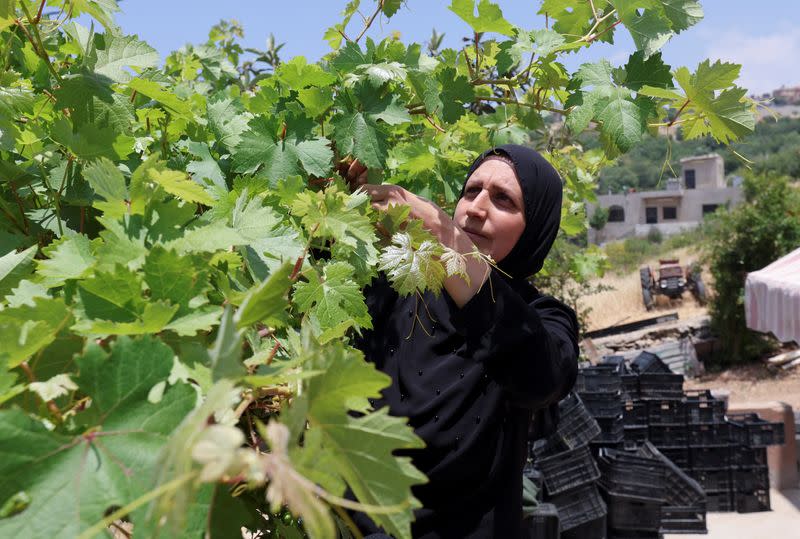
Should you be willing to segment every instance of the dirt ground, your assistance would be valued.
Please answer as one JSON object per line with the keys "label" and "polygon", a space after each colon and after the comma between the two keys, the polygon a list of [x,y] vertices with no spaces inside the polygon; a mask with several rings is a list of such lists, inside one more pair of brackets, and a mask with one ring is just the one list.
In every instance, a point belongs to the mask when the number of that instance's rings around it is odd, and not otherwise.
{"label": "dirt ground", "polygon": [[[681,320],[707,314],[707,308],[697,303],[689,292],[685,293],[682,301],[673,301],[663,296],[657,296],[655,309],[649,311],[643,306],[638,270],[629,274],[620,276],[609,274],[602,279],[602,283],[612,286],[614,290],[587,296],[581,304],[592,308],[589,317],[589,330],[593,330],[676,312]],[[697,379],[685,381],[686,389],[706,388],[711,389],[724,389],[730,392],[730,402],[745,402],[779,400],[790,404],[794,410],[800,410],[800,366],[789,370],[769,369],[760,362],[728,369],[722,372],[710,372]],[[693,248],[685,248],[668,253],[670,258],[679,258],[683,265],[699,258]],[[713,283],[709,272],[704,269],[703,278],[709,291],[713,294]],[[658,259],[646,262],[653,267],[658,265]]]}
{"label": "dirt ground", "polygon": [[800,366],[789,370],[775,369],[769,369],[763,364],[756,363],[732,368],[721,372],[709,373],[695,379],[687,379],[684,384],[685,389],[724,389],[730,392],[729,398],[730,402],[758,402],[778,400],[790,404],[795,411],[800,410]]}
{"label": "dirt ground", "polygon": [[[588,330],[594,330],[653,317],[678,311],[679,318],[684,319],[705,314],[706,308],[698,304],[689,292],[685,292],[682,301],[671,300],[665,296],[656,295],[654,310],[648,311],[643,304],[639,274],[637,270],[626,275],[608,274],[597,281],[614,289],[587,296],[580,303],[580,307],[588,307],[592,309],[588,317]],[[685,265],[697,259],[699,255],[691,248],[684,248],[672,252],[663,258],[678,258]],[[710,275],[705,270],[702,277],[710,292],[712,288]],[[658,258],[645,262],[653,268],[658,267]]]}

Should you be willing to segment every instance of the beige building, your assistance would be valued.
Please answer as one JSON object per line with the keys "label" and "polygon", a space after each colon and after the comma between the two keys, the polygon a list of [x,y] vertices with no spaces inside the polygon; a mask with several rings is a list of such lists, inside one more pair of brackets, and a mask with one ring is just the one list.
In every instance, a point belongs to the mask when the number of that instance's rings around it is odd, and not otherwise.
{"label": "beige building", "polygon": [[597,204],[587,204],[587,211],[590,216],[598,205],[609,210],[609,221],[601,231],[589,229],[589,242],[598,243],[635,236],[645,236],[655,227],[665,236],[698,226],[706,215],[713,212],[720,206],[732,206],[741,202],[741,187],[728,187],[725,183],[723,158],[717,154],[710,154],[681,159],[681,178],[668,179],[663,190],[632,192],[620,194],[599,195]]}

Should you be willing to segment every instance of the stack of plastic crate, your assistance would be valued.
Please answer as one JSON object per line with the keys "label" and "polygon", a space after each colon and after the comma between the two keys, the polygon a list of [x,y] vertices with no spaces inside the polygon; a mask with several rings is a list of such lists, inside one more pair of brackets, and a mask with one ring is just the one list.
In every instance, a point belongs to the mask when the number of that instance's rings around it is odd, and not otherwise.
{"label": "stack of plastic crate", "polygon": [[708,390],[698,390],[696,391],[686,391],[684,396],[688,433],[690,475],[698,481],[707,493],[707,510],[712,511],[734,511],[732,462],[733,452],[729,425],[725,420],[725,401],[714,398]]}
{"label": "stack of plastic crate", "polygon": [[600,488],[608,508],[608,539],[635,537],[640,539],[659,538],[661,527],[661,509],[665,502],[665,466],[661,458],[642,454],[608,448],[601,448],[597,459],[601,473]]}
{"label": "stack of plastic crate", "polygon": [[[544,500],[556,508],[560,527],[560,537],[564,539],[605,539],[606,517],[606,506],[597,488],[597,481],[600,474],[588,444],[601,434],[600,428],[577,394],[573,393],[559,403],[559,413],[560,419],[556,432],[547,438],[536,442],[532,449],[533,466],[541,472],[544,490]],[[537,537],[551,537],[548,535],[541,535]]]}
{"label": "stack of plastic crate", "polygon": [[639,407],[637,413],[641,416],[646,415],[647,439],[662,452],[661,453],[680,467],[685,468],[689,465],[688,435],[683,397],[683,375],[671,373],[669,368],[657,355],[644,351],[631,362],[631,371],[638,375],[638,400],[632,400],[633,408]]}
{"label": "stack of plastic crate", "polygon": [[580,396],[589,412],[599,424],[601,433],[592,443],[597,446],[619,447],[624,438],[623,409],[623,392],[622,377],[624,364],[617,364],[606,363],[580,368],[575,385],[575,390]]}
{"label": "stack of plastic crate", "polygon": [[732,458],[733,494],[735,509],[740,512],[770,511],[769,474],[766,458],[766,446],[784,443],[784,425],[780,423],[770,423],[760,418],[757,414],[745,413],[741,414],[730,414],[728,418],[731,442],[734,448]]}
{"label": "stack of plastic crate", "polygon": [[664,493],[665,503],[661,509],[661,533],[682,534],[698,534],[707,532],[706,519],[706,497],[703,488],[694,480],[650,443],[646,442],[638,448],[637,454],[659,459],[664,466],[665,471],[664,480]]}

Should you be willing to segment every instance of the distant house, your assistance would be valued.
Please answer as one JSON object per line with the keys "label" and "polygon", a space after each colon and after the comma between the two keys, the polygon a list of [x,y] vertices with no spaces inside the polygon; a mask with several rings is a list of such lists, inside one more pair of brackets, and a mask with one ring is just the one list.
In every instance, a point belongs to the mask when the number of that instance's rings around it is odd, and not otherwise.
{"label": "distant house", "polygon": [[777,104],[800,104],[800,86],[788,87],[782,86],[782,87],[773,91],[772,96],[776,103]]}
{"label": "distant house", "polygon": [[589,239],[593,244],[635,236],[646,236],[652,228],[657,228],[665,236],[698,226],[706,215],[714,211],[720,206],[733,206],[741,201],[742,195],[740,186],[728,187],[725,183],[723,158],[717,154],[711,154],[681,159],[681,177],[666,180],[664,189],[617,194],[599,195],[597,204],[588,204],[587,211],[591,215],[597,206],[607,208],[609,212],[608,222],[600,232],[590,229]]}

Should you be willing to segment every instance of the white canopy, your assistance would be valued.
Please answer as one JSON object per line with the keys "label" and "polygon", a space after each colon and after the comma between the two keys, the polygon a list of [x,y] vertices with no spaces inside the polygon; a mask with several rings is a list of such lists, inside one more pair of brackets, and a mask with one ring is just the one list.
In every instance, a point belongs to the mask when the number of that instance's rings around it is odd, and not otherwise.
{"label": "white canopy", "polygon": [[762,332],[772,332],[781,342],[794,341],[800,343],[800,247],[762,269],[748,274],[745,286],[745,310],[747,327]]}

